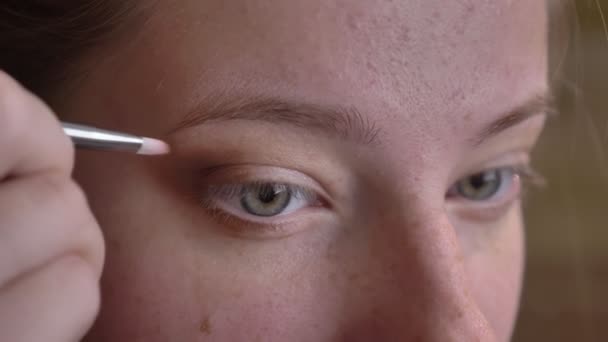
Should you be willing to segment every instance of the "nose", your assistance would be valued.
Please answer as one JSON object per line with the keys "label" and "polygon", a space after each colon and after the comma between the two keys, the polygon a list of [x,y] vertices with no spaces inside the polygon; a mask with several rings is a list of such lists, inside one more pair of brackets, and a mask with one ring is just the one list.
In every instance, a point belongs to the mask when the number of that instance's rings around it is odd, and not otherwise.
{"label": "nose", "polygon": [[356,311],[358,316],[345,331],[343,341],[477,341],[488,342],[496,340],[491,328],[470,292],[466,273],[457,235],[444,214],[430,214],[424,219],[418,218],[417,223],[402,216],[384,219],[382,225],[368,230],[364,239],[367,246],[367,253],[358,260],[359,266],[364,265],[365,281],[351,282],[350,287],[359,304],[358,308],[351,307],[351,313]]}

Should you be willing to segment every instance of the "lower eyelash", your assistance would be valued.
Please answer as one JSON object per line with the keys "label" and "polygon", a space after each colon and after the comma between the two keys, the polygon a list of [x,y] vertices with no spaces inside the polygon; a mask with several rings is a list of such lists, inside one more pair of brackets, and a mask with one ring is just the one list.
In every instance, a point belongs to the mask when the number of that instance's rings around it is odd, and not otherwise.
{"label": "lower eyelash", "polygon": [[204,201],[202,204],[209,217],[222,227],[223,231],[228,233],[236,237],[252,239],[254,240],[259,239],[264,240],[269,239],[279,239],[288,237],[300,230],[293,228],[294,221],[270,222],[257,222],[244,219],[227,212],[217,206],[211,201]]}
{"label": "lower eyelash", "polygon": [[238,226],[240,230],[245,229],[240,227],[263,229],[273,231],[280,231],[279,227],[285,222],[284,218],[278,222],[276,217],[256,217],[257,221],[253,219],[249,220],[227,210],[221,203],[226,202],[233,201],[240,198],[250,191],[258,191],[264,186],[272,185],[281,190],[288,191],[293,199],[304,200],[312,207],[325,206],[325,203],[322,198],[317,192],[301,186],[290,184],[265,181],[257,181],[246,183],[233,183],[205,186],[199,195],[198,204],[204,208],[215,220],[227,225]]}
{"label": "lower eyelash", "polygon": [[243,196],[248,191],[259,191],[262,187],[270,185],[278,186],[290,192],[290,195],[295,198],[302,199],[309,201],[315,201],[319,199],[319,196],[313,191],[309,189],[296,185],[282,183],[260,181],[245,183],[240,183],[213,185],[206,186],[204,197],[207,198],[220,198],[226,200]]}

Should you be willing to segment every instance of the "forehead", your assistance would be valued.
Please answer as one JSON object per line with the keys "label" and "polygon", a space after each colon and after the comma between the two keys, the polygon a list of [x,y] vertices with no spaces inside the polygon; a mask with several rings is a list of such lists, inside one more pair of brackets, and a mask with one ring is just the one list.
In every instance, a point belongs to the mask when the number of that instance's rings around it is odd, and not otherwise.
{"label": "forehead", "polygon": [[322,104],[357,107],[363,114],[376,119],[397,139],[402,135],[423,134],[455,126],[464,116],[475,119],[505,110],[545,87],[546,59],[546,20],[545,1],[539,0],[455,1],[435,0],[205,0],[161,1],[156,2],[139,41],[130,48],[142,62],[127,72],[139,71],[148,82],[143,87],[157,86],[162,79],[164,105],[173,102],[169,112],[180,113],[207,95],[220,92],[238,96],[271,96]]}

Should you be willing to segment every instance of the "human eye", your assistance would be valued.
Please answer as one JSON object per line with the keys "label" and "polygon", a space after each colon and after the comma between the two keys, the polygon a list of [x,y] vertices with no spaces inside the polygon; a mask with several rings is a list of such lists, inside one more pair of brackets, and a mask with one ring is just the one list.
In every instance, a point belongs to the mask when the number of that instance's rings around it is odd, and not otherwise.
{"label": "human eye", "polygon": [[476,213],[478,217],[495,218],[506,211],[515,201],[521,198],[523,191],[527,185],[540,185],[543,181],[541,177],[528,165],[517,165],[492,168],[471,174],[455,182],[450,188],[446,194],[446,199],[458,205],[465,210]]}
{"label": "human eye", "polygon": [[223,225],[233,228],[243,234],[262,234],[270,232],[276,235],[288,235],[307,225],[314,218],[328,209],[328,204],[322,190],[308,177],[298,172],[271,167],[255,167],[247,167],[229,168],[225,170],[216,170],[212,174],[204,176],[205,180],[200,187],[199,201],[207,211]]}
{"label": "human eye", "polygon": [[321,202],[319,196],[312,190],[298,185],[269,181],[255,181],[246,183],[211,185],[207,188],[206,199],[209,205],[225,211],[231,214],[245,219],[262,221],[261,220],[284,216],[312,206],[319,206]]}

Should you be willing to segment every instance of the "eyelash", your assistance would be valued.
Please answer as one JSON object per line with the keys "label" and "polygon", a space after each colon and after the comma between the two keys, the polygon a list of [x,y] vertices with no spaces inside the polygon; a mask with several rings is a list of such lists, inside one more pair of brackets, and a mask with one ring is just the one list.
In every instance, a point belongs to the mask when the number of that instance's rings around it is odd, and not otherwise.
{"label": "eyelash", "polygon": [[[278,182],[270,180],[266,181],[259,180],[257,181],[242,183],[232,183],[207,186],[202,197],[201,203],[203,207],[212,213],[213,217],[223,223],[243,231],[254,228],[275,231],[280,231],[292,221],[290,217],[290,212],[301,211],[307,208],[322,208],[328,206],[324,200],[316,191],[306,187],[294,184]],[[257,193],[269,185],[280,190],[288,192],[290,202],[295,201],[307,202],[302,207],[287,213],[283,212],[268,217],[255,215],[247,212],[245,208],[237,203],[238,209],[232,208],[226,208],[229,201],[242,200],[245,194],[250,193]],[[236,214],[234,211],[240,211]]]}
{"label": "eyelash", "polygon": [[[305,209],[326,207],[327,203],[316,191],[306,187],[294,184],[278,182],[271,180],[259,180],[251,182],[222,184],[206,186],[199,202],[206,209],[220,222],[242,229],[261,228],[275,230],[280,230],[291,221],[290,214],[297,211],[304,211]],[[281,212],[276,215],[260,216],[248,213],[242,204],[243,196],[248,193],[256,193],[269,186],[287,192],[292,200],[298,200],[306,203],[302,207],[287,213]],[[475,201],[459,198],[453,192],[453,185],[446,195],[446,198],[461,202],[465,202],[472,206],[489,208],[493,207],[502,208],[516,198],[525,196],[528,185],[537,186],[544,184],[544,179],[528,165],[517,165],[489,169],[482,171],[477,174],[498,170],[507,171],[520,178],[522,190],[505,199],[494,199],[495,194],[488,200]],[[229,201],[241,201],[238,205],[232,205],[236,208],[227,208]],[[476,174],[472,174],[459,180],[461,181]]]}
{"label": "eyelash", "polygon": [[[506,212],[513,202],[518,199],[525,202],[530,189],[545,186],[546,180],[528,164],[521,165],[499,167],[487,169],[460,179],[457,183],[452,186],[446,195],[446,199],[450,200],[458,205],[461,214],[472,219],[486,221],[496,219]],[[501,189],[491,196],[486,200],[473,200],[462,197],[455,193],[454,189],[458,183],[470,177],[491,171],[509,172],[512,176],[507,185],[508,189]]]}
{"label": "eyelash", "polygon": [[208,186],[206,191],[208,195],[227,199],[233,198],[237,196],[241,196],[248,190],[258,190],[270,184],[274,185],[278,185],[284,188],[288,188],[291,194],[299,198],[309,200],[318,199],[319,196],[312,189],[297,185],[271,181],[261,181],[257,181],[242,183],[236,183],[217,185],[212,185]]}

